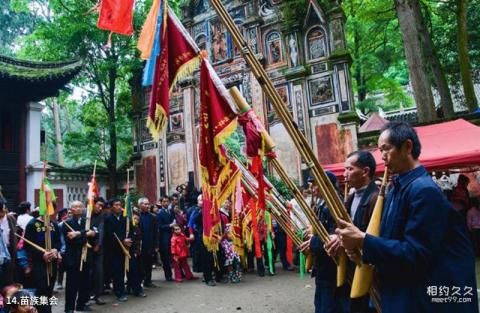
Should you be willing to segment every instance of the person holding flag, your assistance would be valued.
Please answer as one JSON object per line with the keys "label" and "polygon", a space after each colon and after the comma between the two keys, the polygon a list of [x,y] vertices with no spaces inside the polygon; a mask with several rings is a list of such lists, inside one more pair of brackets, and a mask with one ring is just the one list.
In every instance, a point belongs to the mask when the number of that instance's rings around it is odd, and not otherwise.
{"label": "person holding flag", "polygon": [[[91,229],[86,230],[85,226],[86,222],[84,215],[84,205],[79,201],[73,201],[70,206],[72,217],[65,221],[62,230],[63,235],[65,239],[66,248],[65,253],[66,284],[65,295],[65,313],[72,313],[75,311],[87,311],[91,310],[87,305],[89,298],[89,289],[88,284],[92,258],[92,250],[88,249],[87,254],[87,258],[83,261],[83,249],[89,241],[93,245],[93,239],[98,235],[95,231]],[[82,270],[80,270],[80,263],[83,262]]]}
{"label": "person holding flag", "polygon": [[[58,225],[53,218],[55,196],[52,188],[46,177],[46,166],[45,164],[43,174],[42,183],[39,196],[40,202],[40,206],[39,217],[30,221],[27,225],[25,231],[25,238],[40,247],[45,247],[45,253],[39,250],[33,246],[28,244],[25,246],[30,255],[32,262],[32,280],[35,287],[35,296],[39,297],[43,296],[48,298],[52,298],[57,272],[57,263],[61,262],[62,258],[59,252],[61,244]],[[51,306],[48,302],[46,305],[37,305],[36,308],[39,313],[52,313]]]}

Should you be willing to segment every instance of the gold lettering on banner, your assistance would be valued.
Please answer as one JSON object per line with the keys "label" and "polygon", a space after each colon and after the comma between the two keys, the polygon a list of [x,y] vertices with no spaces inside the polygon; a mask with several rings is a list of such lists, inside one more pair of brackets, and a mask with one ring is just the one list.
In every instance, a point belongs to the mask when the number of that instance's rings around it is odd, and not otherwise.
{"label": "gold lettering on banner", "polygon": [[184,52],[175,58],[175,62],[176,66],[178,66],[192,58],[193,54],[190,52]]}

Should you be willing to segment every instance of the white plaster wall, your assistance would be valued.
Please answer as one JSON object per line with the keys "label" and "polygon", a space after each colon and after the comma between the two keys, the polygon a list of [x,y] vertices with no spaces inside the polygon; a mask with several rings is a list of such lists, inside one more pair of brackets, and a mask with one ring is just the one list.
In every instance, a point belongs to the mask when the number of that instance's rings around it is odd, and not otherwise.
{"label": "white plaster wall", "polygon": [[170,194],[176,192],[175,188],[179,185],[184,183],[188,181],[188,174],[186,152],[186,143],[175,143],[167,147],[168,167],[167,171],[168,171],[169,182],[168,183],[168,193]]}
{"label": "white plaster wall", "polygon": [[289,176],[294,180],[299,181],[300,175],[300,156],[294,144],[285,128],[282,123],[278,123],[270,127],[270,134],[276,144],[276,153],[279,160],[285,168]]}

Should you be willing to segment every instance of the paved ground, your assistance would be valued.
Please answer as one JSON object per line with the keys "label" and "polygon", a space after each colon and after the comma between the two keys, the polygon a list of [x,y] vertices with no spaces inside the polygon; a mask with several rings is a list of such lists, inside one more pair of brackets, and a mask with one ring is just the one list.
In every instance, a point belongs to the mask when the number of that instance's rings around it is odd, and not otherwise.
{"label": "paved ground", "polygon": [[[168,282],[163,281],[163,270],[155,269],[154,274],[154,283],[160,287],[146,290],[147,297],[141,299],[130,296],[128,302],[118,303],[113,296],[106,296],[102,298],[108,303],[102,306],[92,305],[92,309],[97,312],[127,313],[138,312],[187,313],[243,312],[254,313],[294,313],[313,312],[314,280],[307,276],[302,280],[297,273],[277,270],[278,274],[272,277],[259,277],[255,274],[247,274],[243,276],[243,282],[236,284],[219,284],[215,287],[208,287],[200,280],[180,283]],[[59,305],[53,309],[54,313],[64,312],[64,295],[62,291],[58,293]]]}
{"label": "paved ground", "polygon": [[[302,313],[313,312],[314,280],[306,276],[303,280],[299,278],[299,273],[287,272],[277,269],[278,274],[273,277],[266,276],[262,278],[254,274],[244,274],[242,283],[236,284],[219,284],[215,287],[207,287],[201,280],[180,283],[168,282],[163,281],[163,272],[160,268],[153,271],[154,281],[158,288],[145,290],[148,297],[140,299],[130,296],[128,302],[118,303],[113,296],[106,296],[102,298],[108,303],[103,306],[91,305],[92,309],[96,312],[127,313],[139,312],[188,313],[242,312],[253,313]],[[59,299],[59,305],[53,308],[53,313],[60,313],[64,311],[64,293],[61,291],[56,295]],[[480,287],[480,259],[476,259],[477,286]]]}

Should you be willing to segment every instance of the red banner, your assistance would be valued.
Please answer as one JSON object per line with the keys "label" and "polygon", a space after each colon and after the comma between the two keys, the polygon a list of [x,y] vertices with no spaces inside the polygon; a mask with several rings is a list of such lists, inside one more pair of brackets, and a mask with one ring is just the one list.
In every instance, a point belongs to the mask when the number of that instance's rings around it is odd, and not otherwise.
{"label": "red banner", "polygon": [[244,131],[246,139],[247,155],[249,157],[253,157],[257,156],[262,153],[263,149],[262,127],[261,123],[256,116],[252,108],[246,112],[238,116],[238,120]]}
{"label": "red banner", "polygon": [[147,126],[154,139],[158,140],[161,134],[165,129],[168,123],[169,107],[169,97],[172,88],[178,80],[191,74],[199,65],[201,58],[200,53],[188,34],[181,24],[169,9],[167,17],[167,20],[162,23],[161,30],[158,35],[160,36],[160,54],[157,58],[155,64],[155,68],[147,122]]}
{"label": "red banner", "polygon": [[229,103],[229,96],[218,77],[206,61],[202,61],[200,73],[200,98],[201,102],[200,113],[200,121],[199,152],[202,177],[203,199],[203,225],[204,229],[203,240],[205,245],[209,251],[217,251],[220,240],[221,225],[219,214],[219,205],[235,190],[236,179],[240,176],[237,166],[231,161],[227,157],[223,144],[226,140],[235,130],[237,126],[236,119],[236,115]]}
{"label": "red banner", "polygon": [[133,24],[132,26],[133,12],[134,0],[102,0],[100,6],[100,13],[97,25],[98,28],[106,30],[124,35],[133,35]]}

